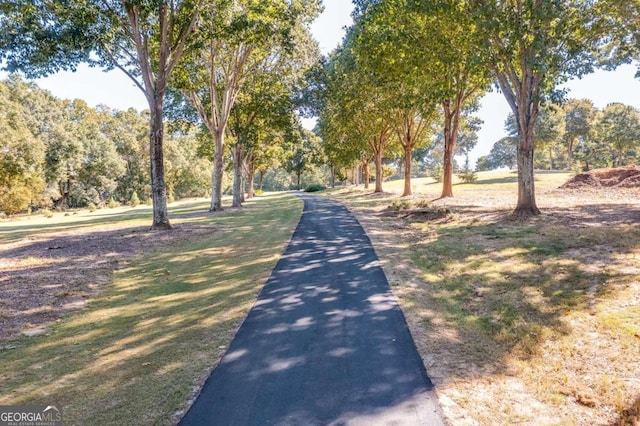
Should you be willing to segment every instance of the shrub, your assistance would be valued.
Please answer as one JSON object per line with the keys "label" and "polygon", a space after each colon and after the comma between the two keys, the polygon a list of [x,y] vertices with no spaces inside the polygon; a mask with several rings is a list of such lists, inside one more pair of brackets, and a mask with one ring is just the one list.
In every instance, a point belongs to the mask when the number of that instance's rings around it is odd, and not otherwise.
{"label": "shrub", "polygon": [[433,167],[433,168],[431,172],[431,176],[437,183],[442,182],[443,178],[443,174],[444,172],[442,164],[438,164]]}
{"label": "shrub", "polygon": [[87,206],[90,212],[95,212],[97,208],[96,204],[92,202],[89,202]]}
{"label": "shrub", "polygon": [[130,204],[132,207],[136,207],[140,204],[140,200],[138,196],[136,191],[134,191],[131,196],[130,200]]}
{"label": "shrub", "polygon": [[53,217],[53,212],[47,209],[43,209],[45,210],[42,210],[42,213],[45,218],[49,218]]}
{"label": "shrub", "polygon": [[388,207],[388,209],[394,211],[398,211],[407,210],[411,208],[411,203],[407,200],[394,200]]}
{"label": "shrub", "polygon": [[168,194],[167,199],[167,203],[169,204],[174,202],[175,200],[175,198],[173,194]]}
{"label": "shrub", "polygon": [[316,192],[325,190],[327,188],[323,185],[319,184],[314,184],[307,186],[304,190],[304,192]]}
{"label": "shrub", "polygon": [[257,197],[258,196],[264,195],[264,191],[260,189],[256,189],[255,191],[254,189],[254,193]]}
{"label": "shrub", "polygon": [[119,206],[119,203],[115,201],[113,197],[110,197],[110,198],[107,205],[109,209],[110,208],[115,208]]}
{"label": "shrub", "polygon": [[431,201],[427,199],[420,199],[420,200],[416,202],[415,206],[418,208],[426,208],[430,207],[431,203]]}
{"label": "shrub", "polygon": [[465,183],[474,183],[478,180],[477,174],[474,170],[468,169],[464,170],[462,170],[456,175]]}

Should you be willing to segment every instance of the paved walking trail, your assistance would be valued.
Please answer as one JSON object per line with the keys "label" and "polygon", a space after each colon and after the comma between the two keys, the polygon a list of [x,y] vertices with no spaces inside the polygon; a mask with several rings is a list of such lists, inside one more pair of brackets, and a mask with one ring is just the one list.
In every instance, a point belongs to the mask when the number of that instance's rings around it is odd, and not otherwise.
{"label": "paved walking trail", "polygon": [[305,204],[304,212],[291,242],[221,362],[208,379],[200,395],[182,420],[181,425],[306,425],[443,425],[433,386],[426,373],[402,314],[390,290],[369,239],[351,213],[338,202],[302,194]]}

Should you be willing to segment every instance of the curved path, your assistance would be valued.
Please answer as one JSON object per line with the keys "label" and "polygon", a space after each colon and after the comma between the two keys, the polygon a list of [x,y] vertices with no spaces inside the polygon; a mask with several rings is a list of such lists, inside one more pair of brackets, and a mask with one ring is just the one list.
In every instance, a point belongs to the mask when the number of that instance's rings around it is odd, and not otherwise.
{"label": "curved path", "polygon": [[201,393],[180,424],[185,425],[359,425],[443,425],[433,386],[426,373],[402,314],[390,290],[369,239],[360,225],[343,205],[325,198],[302,195],[305,203],[303,215],[290,243],[227,352],[206,382]]}

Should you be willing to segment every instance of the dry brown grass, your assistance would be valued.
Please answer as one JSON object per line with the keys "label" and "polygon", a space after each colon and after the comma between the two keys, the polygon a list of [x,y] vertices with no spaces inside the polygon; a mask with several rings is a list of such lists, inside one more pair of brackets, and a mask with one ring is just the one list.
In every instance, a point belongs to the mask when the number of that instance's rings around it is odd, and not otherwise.
{"label": "dry brown grass", "polygon": [[[455,186],[456,199],[437,200],[439,185],[418,182],[419,195],[398,201],[396,193],[375,194],[352,188],[333,193],[351,207],[369,234],[383,263],[392,288],[399,299],[427,369],[435,384],[446,419],[453,425],[551,424],[600,425],[637,424],[640,396],[640,193],[639,189],[555,190],[567,176],[559,174],[538,174],[538,201],[544,215],[523,223],[507,218],[515,202],[515,184],[509,175],[481,174],[479,184]],[[395,202],[394,209],[386,208]]]}

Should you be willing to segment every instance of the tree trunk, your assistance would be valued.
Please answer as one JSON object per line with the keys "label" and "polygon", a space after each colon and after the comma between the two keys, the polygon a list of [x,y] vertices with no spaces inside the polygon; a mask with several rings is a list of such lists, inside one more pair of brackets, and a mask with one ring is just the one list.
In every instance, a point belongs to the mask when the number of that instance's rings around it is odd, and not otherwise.
{"label": "tree trunk", "polygon": [[251,163],[248,168],[248,173],[247,180],[248,184],[247,199],[251,199],[255,197],[254,185],[255,173],[255,168]]}
{"label": "tree trunk", "polygon": [[404,190],[402,196],[408,196],[412,195],[411,182],[411,169],[412,153],[413,147],[412,143],[407,143],[404,148],[405,157],[404,158]]}
{"label": "tree trunk", "polygon": [[241,203],[244,203],[246,200],[245,195],[245,191],[246,179],[244,173],[241,173],[241,175],[240,182],[241,180],[240,189],[240,199]]}
{"label": "tree trunk", "polygon": [[330,170],[331,178],[330,176],[331,184],[331,188],[335,188],[335,179],[336,177],[335,166],[331,165]]}
{"label": "tree trunk", "polygon": [[459,127],[459,118],[464,92],[460,91],[455,100],[454,110],[451,110],[450,100],[443,101],[444,121],[444,147],[443,170],[443,186],[440,198],[453,197],[453,191],[452,187],[455,145],[456,145]]}
{"label": "tree trunk", "polygon": [[263,190],[264,175],[264,171],[260,170],[259,173],[259,184],[258,186],[261,191]]}
{"label": "tree trunk", "polygon": [[441,198],[453,197],[452,183],[453,179],[453,162],[454,158],[453,154],[454,146],[452,143],[447,143],[446,138],[445,139],[445,144],[443,164],[444,165],[443,172],[443,186],[441,196]]}
{"label": "tree trunk", "polygon": [[574,143],[575,143],[573,138],[572,137],[569,141],[567,159],[567,170],[570,171],[572,170],[573,164],[572,166],[573,160],[573,147]]}
{"label": "tree trunk", "polygon": [[518,178],[518,202],[513,213],[515,217],[524,218],[534,215],[539,215],[540,211],[536,204],[534,178],[534,131],[535,123],[539,113],[540,92],[543,76],[535,73],[527,66],[523,66],[520,77],[511,73],[504,73],[500,70],[495,69],[499,85],[517,120],[519,137],[517,152]]}
{"label": "tree trunk", "polygon": [[382,149],[378,149],[375,154],[375,193],[379,193],[383,192],[382,186],[383,174],[383,166],[382,162],[383,156]]}
{"label": "tree trunk", "polygon": [[233,166],[233,196],[232,207],[242,207],[241,192],[242,191],[241,184],[242,177],[241,175],[242,171],[241,162],[241,149],[239,145],[232,148]]}
{"label": "tree trunk", "polygon": [[151,111],[150,130],[150,155],[151,191],[153,206],[153,218],[152,229],[172,229],[169,221],[167,205],[167,198],[164,171],[163,144],[163,94],[157,94],[154,98],[154,102],[149,102]]}
{"label": "tree trunk", "polygon": [[215,131],[214,134],[214,156],[212,178],[212,196],[210,210],[211,212],[216,211],[222,211],[222,189],[223,171],[224,163],[223,165],[224,155],[224,131]]}
{"label": "tree trunk", "polygon": [[539,215],[540,211],[537,206],[535,196],[534,165],[534,148],[533,144],[532,131],[522,130],[520,137],[517,154],[518,170],[518,200],[514,215],[517,217],[527,217],[533,215]]}
{"label": "tree trunk", "polygon": [[301,176],[302,172],[301,171],[297,171],[296,174],[297,180],[297,184],[296,186],[298,190],[301,190]]}
{"label": "tree trunk", "polygon": [[369,173],[369,162],[370,160],[366,159],[368,160],[363,160],[362,165],[363,176],[364,184],[364,189],[369,189],[369,182],[370,178]]}

